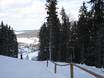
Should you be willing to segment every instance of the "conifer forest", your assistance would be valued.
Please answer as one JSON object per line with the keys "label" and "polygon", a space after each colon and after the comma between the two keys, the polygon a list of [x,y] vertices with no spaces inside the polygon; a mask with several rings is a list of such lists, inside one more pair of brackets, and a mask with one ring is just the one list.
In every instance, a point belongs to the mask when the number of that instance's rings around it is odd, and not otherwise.
{"label": "conifer forest", "polygon": [[[46,9],[47,17],[46,16],[47,22],[44,22],[42,26],[41,27],[39,34],[40,50],[38,57],[38,60],[48,60],[65,62],[82,63],[84,63],[91,66],[102,67],[104,67],[104,0],[89,0],[83,3],[80,7],[79,12],[79,16],[77,21],[71,21],[64,8],[63,6],[62,9],[60,13],[61,19],[57,16],[59,16],[57,11],[58,7],[57,8],[58,1],[56,0],[45,0],[47,1],[46,5]],[[89,6],[86,5],[88,4]]]}
{"label": "conifer forest", "polygon": [[[73,63],[78,63],[84,64],[82,63],[89,65],[89,66],[104,67],[104,0],[87,0],[83,2],[80,6],[78,18],[77,20],[73,19],[70,18],[72,17],[68,15],[66,10],[63,5],[59,13],[58,11],[59,7],[57,6],[59,1],[61,2],[61,0],[44,0],[46,1],[45,8],[44,8],[47,15],[46,18],[45,16],[46,21],[42,22],[42,26],[40,28],[38,37],[39,39],[39,45],[38,61],[51,60],[51,61]],[[5,21],[1,21],[0,26],[0,55],[10,56],[11,57],[18,58],[18,55],[19,51],[17,37],[12,27],[7,24],[5,24]],[[37,18],[33,20],[37,20],[39,18]],[[70,9],[70,5],[66,7],[69,7]],[[33,22],[28,21],[31,23]],[[29,16],[26,17],[29,18]],[[31,15],[30,16],[32,19]],[[18,21],[20,20],[15,20]],[[21,20],[20,22],[22,23]],[[39,9],[38,7],[37,9]],[[1,15],[3,15],[2,13]],[[16,16],[15,14],[14,16]],[[18,16],[17,18],[19,18]],[[34,23],[36,23],[35,21]],[[21,29],[23,29],[22,27]],[[40,15],[41,17],[41,14]]]}
{"label": "conifer forest", "polygon": [[13,30],[14,29],[10,27],[12,26],[7,25],[9,24],[4,25],[3,20],[0,25],[0,55],[10,56],[11,57],[17,58],[18,56],[18,45],[16,36]]}

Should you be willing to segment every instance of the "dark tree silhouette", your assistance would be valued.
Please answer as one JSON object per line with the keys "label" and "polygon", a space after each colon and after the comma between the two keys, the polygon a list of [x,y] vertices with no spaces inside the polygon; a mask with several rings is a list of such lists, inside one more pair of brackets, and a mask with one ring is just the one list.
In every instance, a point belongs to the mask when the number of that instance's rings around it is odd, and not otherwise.
{"label": "dark tree silhouette", "polygon": [[2,20],[0,27],[0,54],[3,55],[9,56],[17,58],[18,56],[18,45],[16,36],[13,30],[12,28],[11,30],[11,27],[7,25],[4,25]]}
{"label": "dark tree silhouette", "polygon": [[49,30],[47,26],[46,27],[46,23],[44,23],[41,28],[39,34],[40,47],[40,51],[38,56],[38,60],[45,60],[49,59]]}
{"label": "dark tree silhouette", "polygon": [[60,59],[60,52],[59,43],[60,39],[59,41],[60,37],[60,24],[59,19],[58,19],[56,10],[57,8],[56,9],[57,1],[58,0],[47,0],[47,15],[48,13],[47,21],[47,25],[49,28],[50,34],[49,38],[50,36],[49,41],[49,45],[50,55],[50,59],[56,61]]}
{"label": "dark tree silhouette", "polygon": [[64,8],[63,7],[60,14],[61,14],[62,23],[60,31],[60,37],[61,41],[60,39],[60,44],[61,48],[60,46],[61,50],[60,48],[61,56],[61,61],[68,61],[68,59],[70,55],[68,49],[69,48],[68,45],[69,40],[71,35],[70,26],[69,18],[65,12]]}

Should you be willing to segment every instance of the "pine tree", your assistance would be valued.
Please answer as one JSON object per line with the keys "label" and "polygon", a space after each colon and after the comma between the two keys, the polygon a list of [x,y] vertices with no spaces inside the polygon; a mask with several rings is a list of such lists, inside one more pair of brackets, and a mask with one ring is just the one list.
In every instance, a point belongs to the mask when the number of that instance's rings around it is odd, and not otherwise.
{"label": "pine tree", "polygon": [[82,5],[80,9],[79,13],[80,11],[80,16],[78,22],[78,38],[80,43],[80,47],[81,51],[80,50],[81,54],[80,52],[81,56],[81,61],[85,60],[86,62],[88,55],[87,56],[88,52],[87,50],[88,48],[89,39],[90,35],[88,23],[88,15],[87,8],[85,4],[85,2],[83,2],[83,7]]}
{"label": "pine tree", "polygon": [[[104,16],[103,18],[104,14],[104,0],[92,0],[88,2],[92,4],[91,12],[90,10],[92,17],[94,25],[95,24],[100,24],[104,22]],[[96,26],[95,25],[95,27],[96,27]],[[98,28],[99,28],[99,27],[98,26]]]}
{"label": "pine tree", "polygon": [[[0,54],[3,54],[3,47],[2,49],[3,45],[3,39],[2,35],[3,37],[2,30],[4,25],[2,20],[0,27],[0,51],[1,49]],[[2,45],[2,46],[1,47],[1,45]]]}
{"label": "pine tree", "polygon": [[72,31],[71,38],[70,44],[72,45],[70,45],[71,49],[71,57],[73,62],[80,63],[81,61],[81,49],[80,51],[81,45],[79,37],[79,32],[78,25],[78,21],[73,21],[72,24],[71,33]]}
{"label": "pine tree", "polygon": [[0,54],[2,55],[9,56],[17,58],[18,54],[18,45],[16,36],[13,30],[12,31],[10,26],[9,28],[7,24],[5,25],[4,26],[3,22],[1,22],[0,29]]}
{"label": "pine tree", "polygon": [[57,1],[58,0],[47,0],[47,15],[48,13],[47,22],[47,26],[49,27],[50,35],[49,45],[50,55],[50,59],[53,60],[59,60],[60,56],[60,54],[59,49],[60,51],[59,47],[59,43],[60,39],[59,41],[60,37],[60,24],[59,19],[58,19],[56,10],[57,8],[56,9]]}
{"label": "pine tree", "polygon": [[17,58],[18,52],[18,47],[17,38],[12,28],[11,30],[8,31],[10,31],[8,35],[9,35],[9,39],[8,44],[9,42],[9,47],[10,55],[13,57]]}
{"label": "pine tree", "polygon": [[47,60],[49,57],[49,30],[47,26],[46,27],[46,23],[44,23],[41,28],[39,34],[40,47],[40,51],[38,56],[38,60]]}
{"label": "pine tree", "polygon": [[61,55],[61,61],[68,61],[68,59],[70,55],[69,51],[68,50],[68,44],[71,33],[70,35],[70,25],[69,18],[65,12],[64,8],[63,7],[60,14],[61,14],[62,23],[61,30],[59,31],[61,31],[60,35],[61,39],[60,37],[61,41],[60,43],[61,47],[61,51],[60,49]]}
{"label": "pine tree", "polygon": [[94,61],[97,61],[93,64],[97,66],[102,66],[100,65],[104,64],[103,62],[104,60],[101,58],[104,58],[103,48],[102,47],[104,44],[103,45],[104,34],[103,36],[104,26],[103,28],[104,24],[104,0],[91,0],[88,2],[92,4],[92,8],[90,12],[91,13],[91,17],[89,17],[93,19],[91,20],[92,22],[92,36],[93,40],[91,40],[95,43],[94,46],[95,51],[94,52],[96,57],[95,57]]}

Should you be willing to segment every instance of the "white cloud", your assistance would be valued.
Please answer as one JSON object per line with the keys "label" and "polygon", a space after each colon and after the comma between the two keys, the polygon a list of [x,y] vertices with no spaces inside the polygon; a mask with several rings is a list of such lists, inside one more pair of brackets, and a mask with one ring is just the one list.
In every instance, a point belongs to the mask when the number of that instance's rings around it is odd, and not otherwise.
{"label": "white cloud", "polygon": [[[0,4],[2,4],[2,6],[0,5],[1,6],[0,9],[2,9],[2,11],[0,13],[0,17],[1,17],[3,18],[0,18],[0,22],[2,20],[4,20],[4,22],[11,25],[15,30],[28,29],[39,29],[41,25],[44,21],[45,15],[46,15],[45,12],[45,8],[44,10],[45,6],[44,3],[37,0],[0,0],[1,3]],[[20,7],[19,5],[21,5],[22,4],[28,4],[24,7]],[[12,7],[10,6],[15,6],[13,5],[17,6],[18,3],[18,6],[19,7]],[[6,8],[9,7],[11,8]],[[32,3],[29,3],[30,2]]]}
{"label": "white cloud", "polygon": [[3,6],[7,5],[5,6],[10,5],[16,2],[15,1],[15,0],[0,0],[0,4]]}
{"label": "white cloud", "polygon": [[34,2],[30,5],[19,9],[17,11],[18,13],[27,14],[35,13],[33,14],[38,13],[42,13],[40,14],[45,13],[45,9],[43,8],[45,8],[44,3],[37,1],[32,1]]}
{"label": "white cloud", "polygon": [[78,19],[78,15],[79,9],[83,2],[84,1],[88,1],[86,0],[61,0],[63,1],[59,1],[58,5],[59,3],[58,7],[60,7],[60,11],[62,7],[64,7],[66,11],[66,13],[70,15],[71,18],[75,18],[73,19],[76,20]]}
{"label": "white cloud", "polygon": [[[16,30],[32,29],[39,29],[40,27],[46,19],[45,18],[47,17],[45,7],[46,9],[45,2],[46,4],[45,0],[44,1],[44,2],[41,0],[0,0],[0,21],[3,20],[4,20],[5,23],[9,24]],[[83,0],[62,0],[58,2],[58,6],[56,7],[61,8],[57,11],[60,11],[62,7],[63,6],[66,10],[67,14],[72,14],[70,15],[76,19],[78,18],[78,10],[79,8],[82,4]]]}
{"label": "white cloud", "polygon": [[6,8],[11,7],[15,5],[16,7],[16,5],[20,5],[21,3],[21,5],[30,3],[32,1],[30,0],[0,0],[0,4],[1,8],[5,9]]}

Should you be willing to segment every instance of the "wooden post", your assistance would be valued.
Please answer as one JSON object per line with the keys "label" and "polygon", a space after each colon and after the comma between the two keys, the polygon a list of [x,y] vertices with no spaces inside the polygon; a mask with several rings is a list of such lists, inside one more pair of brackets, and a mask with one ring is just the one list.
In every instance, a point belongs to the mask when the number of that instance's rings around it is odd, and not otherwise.
{"label": "wooden post", "polygon": [[74,78],[74,73],[73,64],[71,62],[70,67],[70,78]]}
{"label": "wooden post", "polygon": [[55,75],[57,71],[57,69],[56,65],[55,63],[54,70]]}

